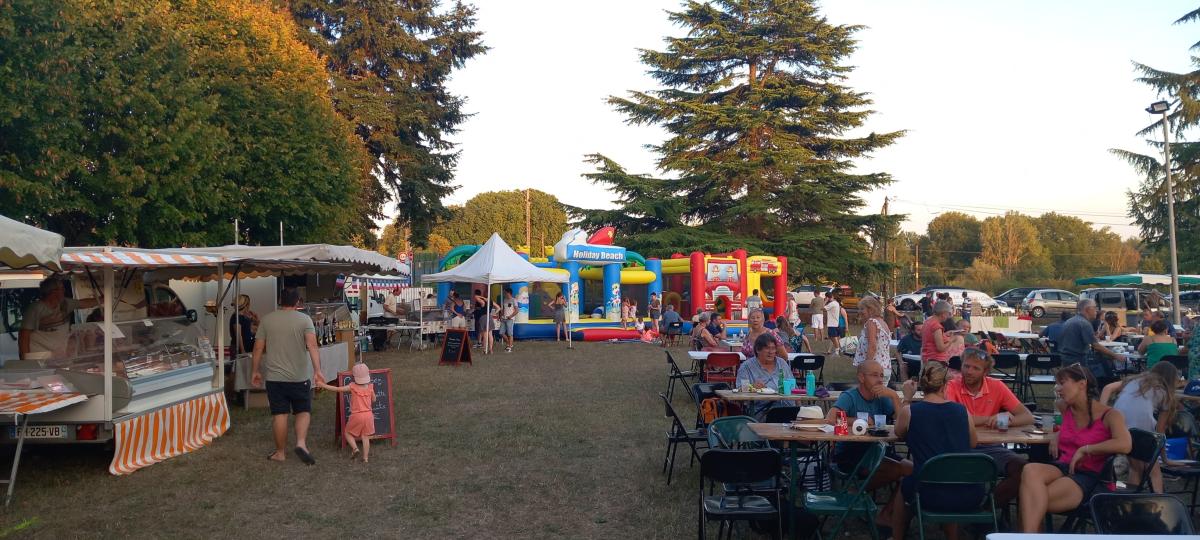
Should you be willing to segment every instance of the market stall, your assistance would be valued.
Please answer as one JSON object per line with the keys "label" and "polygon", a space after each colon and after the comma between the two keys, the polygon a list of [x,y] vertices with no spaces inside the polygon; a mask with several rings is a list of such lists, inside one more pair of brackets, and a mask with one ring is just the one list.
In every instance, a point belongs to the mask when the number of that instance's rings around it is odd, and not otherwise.
{"label": "market stall", "polygon": [[[141,310],[116,311],[117,301],[125,302],[127,287],[146,272],[157,269],[183,269],[203,273],[222,273],[224,259],[217,255],[112,247],[65,248],[59,265],[74,280],[92,282],[91,290],[99,292],[101,308],[85,320],[73,325],[55,349],[0,371],[0,378],[10,386],[26,381],[51,389],[57,388],[87,396],[87,401],[42,414],[30,421],[28,431],[49,442],[115,441],[115,454],[109,469],[112,474],[127,474],[145,466],[197,449],[228,430],[229,416],[223,393],[223,371],[214,354],[212,341],[195,325],[195,311],[157,309],[144,303]],[[224,333],[217,331],[217,348],[223,345]],[[145,293],[136,290],[134,297]]]}
{"label": "market stall", "polygon": [[[179,272],[159,273],[158,277],[186,277],[202,281],[224,278],[232,281],[232,285],[226,292],[237,298],[242,280],[261,277],[314,276],[326,286],[336,282],[336,275],[379,274],[407,278],[408,266],[394,259],[377,253],[348,246],[313,244],[292,246],[227,246],[208,248],[192,248],[179,250],[186,253],[215,253],[225,257],[231,262],[225,267],[229,273],[202,275]],[[328,381],[334,380],[338,372],[349,369],[355,346],[354,336],[359,324],[351,314],[343,296],[332,287],[313,288],[305,297],[304,311],[311,316],[317,329],[322,376]],[[234,390],[243,394],[244,402],[249,406],[251,393],[258,389],[251,385],[252,358],[250,353],[230,353],[234,376]],[[213,304],[225,305],[228,301],[223,294]],[[223,316],[217,319],[218,325],[225,320]],[[265,375],[265,364],[259,368]]]}

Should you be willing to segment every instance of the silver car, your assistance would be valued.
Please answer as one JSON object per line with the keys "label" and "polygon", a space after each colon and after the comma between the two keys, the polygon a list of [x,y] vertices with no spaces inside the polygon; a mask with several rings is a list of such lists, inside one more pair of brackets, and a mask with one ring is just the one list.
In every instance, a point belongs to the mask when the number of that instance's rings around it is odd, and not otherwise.
{"label": "silver car", "polygon": [[1065,312],[1073,312],[1076,308],[1079,297],[1075,294],[1068,291],[1057,289],[1040,289],[1029,292],[1021,302],[1022,309],[1036,318],[1040,318],[1050,314],[1057,314]]}

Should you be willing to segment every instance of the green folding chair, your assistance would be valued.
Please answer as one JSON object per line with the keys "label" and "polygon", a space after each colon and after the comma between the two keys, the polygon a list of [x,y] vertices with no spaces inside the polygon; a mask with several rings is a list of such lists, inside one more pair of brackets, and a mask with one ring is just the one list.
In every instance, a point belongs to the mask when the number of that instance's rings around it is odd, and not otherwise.
{"label": "green folding chair", "polygon": [[709,448],[736,449],[751,449],[768,447],[767,441],[761,438],[750,429],[747,424],[758,422],[752,417],[738,415],[740,416],[727,416],[718,418],[709,424],[707,433]]}
{"label": "green folding chair", "polygon": [[[985,454],[973,453],[950,453],[937,456],[927,461],[918,475],[915,491],[915,505],[920,539],[924,540],[924,523],[990,523],[994,530],[998,530],[997,516],[993,495],[994,487],[997,481],[997,468],[993,459]],[[981,505],[979,510],[959,513],[926,511],[921,504],[921,491],[932,486],[950,486],[983,485],[986,494],[987,506]]]}
{"label": "green folding chair", "polygon": [[822,519],[822,526],[818,528],[818,536],[822,537],[820,532],[828,518],[836,516],[837,520],[829,538],[837,539],[846,518],[852,514],[859,514],[866,520],[872,540],[878,540],[878,533],[874,524],[874,517],[877,513],[877,506],[866,488],[884,458],[885,444],[881,443],[867,443],[870,447],[854,468],[855,473],[848,474],[843,489],[837,491],[815,492],[810,491],[805,494],[805,508]]}

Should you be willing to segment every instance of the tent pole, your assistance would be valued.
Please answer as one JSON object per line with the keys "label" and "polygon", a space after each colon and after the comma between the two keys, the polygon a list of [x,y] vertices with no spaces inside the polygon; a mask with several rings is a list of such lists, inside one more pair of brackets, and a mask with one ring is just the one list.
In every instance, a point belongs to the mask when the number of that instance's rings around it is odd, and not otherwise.
{"label": "tent pole", "polygon": [[103,269],[104,286],[103,299],[104,328],[104,422],[111,422],[113,418],[113,402],[112,397],[113,379],[113,334],[116,328],[113,319],[113,291],[114,269],[111,265],[106,265]]}
{"label": "tent pole", "polygon": [[[214,355],[215,363],[214,369],[218,372],[216,378],[219,389],[225,389],[224,366],[224,305],[222,300],[222,289],[226,286],[223,278],[224,268],[223,261],[218,261],[217,266],[217,299],[218,297],[217,307],[216,342],[218,354]],[[235,359],[237,355],[231,355],[231,361]]]}
{"label": "tent pole", "polygon": [[491,319],[490,315],[491,295],[491,288],[492,284],[489,279],[486,288],[485,298],[486,304],[486,317],[484,324],[485,331],[489,340],[486,340],[484,345],[485,349],[485,354],[491,354],[491,349],[487,347],[487,343],[493,337],[491,333]]}

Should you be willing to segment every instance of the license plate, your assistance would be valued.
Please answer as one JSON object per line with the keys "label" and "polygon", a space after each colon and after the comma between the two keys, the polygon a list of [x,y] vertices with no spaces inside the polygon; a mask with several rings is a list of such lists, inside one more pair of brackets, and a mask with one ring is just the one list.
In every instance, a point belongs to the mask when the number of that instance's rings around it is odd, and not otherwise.
{"label": "license plate", "polygon": [[[62,425],[51,425],[47,426],[25,426],[25,439],[64,439],[68,438],[68,426]],[[12,439],[17,439],[19,436],[19,427],[15,426],[9,426],[9,434]]]}

